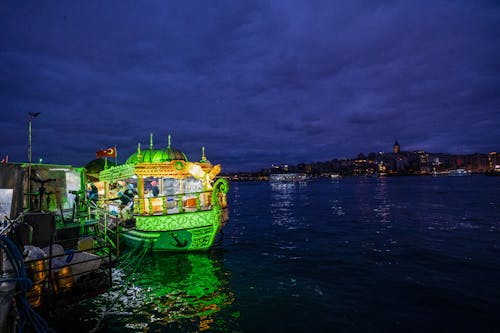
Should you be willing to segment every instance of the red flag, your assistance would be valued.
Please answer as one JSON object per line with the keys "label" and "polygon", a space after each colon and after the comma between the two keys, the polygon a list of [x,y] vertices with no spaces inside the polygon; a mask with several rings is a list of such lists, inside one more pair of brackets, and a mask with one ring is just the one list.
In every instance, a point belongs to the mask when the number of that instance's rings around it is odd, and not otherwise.
{"label": "red flag", "polygon": [[96,152],[96,157],[112,157],[116,158],[117,154],[116,153],[116,147],[112,147],[104,150],[100,150]]}
{"label": "red flag", "polygon": [[3,159],[2,157],[1,163],[8,163],[8,155],[6,155]]}

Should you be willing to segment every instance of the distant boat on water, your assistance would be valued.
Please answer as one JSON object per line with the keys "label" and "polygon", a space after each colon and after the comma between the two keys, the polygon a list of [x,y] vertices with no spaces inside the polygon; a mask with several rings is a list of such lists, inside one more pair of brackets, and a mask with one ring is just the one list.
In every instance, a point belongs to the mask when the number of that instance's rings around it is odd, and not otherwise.
{"label": "distant boat on water", "polygon": [[450,170],[448,173],[449,176],[465,176],[470,175],[470,172],[464,169],[453,169],[455,170]]}
{"label": "distant boat on water", "polygon": [[303,181],[307,180],[307,175],[303,173],[277,173],[269,175],[269,179],[271,181],[276,181],[280,182],[285,181]]}

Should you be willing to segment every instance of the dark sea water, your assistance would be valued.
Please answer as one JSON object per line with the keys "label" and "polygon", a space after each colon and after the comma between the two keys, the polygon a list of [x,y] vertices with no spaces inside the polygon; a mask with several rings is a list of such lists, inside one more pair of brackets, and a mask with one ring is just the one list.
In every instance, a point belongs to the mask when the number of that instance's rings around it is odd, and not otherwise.
{"label": "dark sea water", "polygon": [[223,240],[208,253],[188,254],[157,253],[132,266],[114,270],[115,284],[113,291],[72,308],[63,318],[53,322],[53,327],[59,332],[90,331],[99,324],[99,332],[500,332],[500,178],[478,175],[461,177],[407,177],[373,178],[352,177],[335,180],[313,180],[301,183],[233,182],[229,193],[230,223],[225,227]]}

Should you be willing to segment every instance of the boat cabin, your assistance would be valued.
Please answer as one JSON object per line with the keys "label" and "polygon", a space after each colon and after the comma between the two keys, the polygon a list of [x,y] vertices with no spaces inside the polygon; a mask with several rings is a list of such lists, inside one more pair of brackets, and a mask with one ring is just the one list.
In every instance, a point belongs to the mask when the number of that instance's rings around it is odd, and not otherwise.
{"label": "boat cabin", "polygon": [[140,151],[140,144],[137,151],[129,157],[123,165],[113,166],[100,172],[99,181],[94,183],[99,191],[99,196],[107,205],[111,214],[117,215],[125,208],[128,198],[120,199],[125,195],[133,200],[133,209],[129,209],[129,218],[133,215],[145,216],[152,215],[164,215],[211,209],[211,183],[220,170],[220,165],[213,166],[206,158],[203,151],[201,160],[197,162],[190,162],[184,153],[171,147],[169,137],[169,144],[166,150],[156,150],[151,147],[145,151]]}

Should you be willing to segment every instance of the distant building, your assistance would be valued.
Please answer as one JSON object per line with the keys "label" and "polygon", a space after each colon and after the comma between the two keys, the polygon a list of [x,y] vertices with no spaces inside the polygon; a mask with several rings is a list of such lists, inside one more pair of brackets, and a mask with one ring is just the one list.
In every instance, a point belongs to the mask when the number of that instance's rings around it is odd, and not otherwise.
{"label": "distant building", "polygon": [[476,154],[468,155],[464,156],[464,165],[466,170],[473,172],[485,172],[489,170],[490,168],[490,162],[491,160],[490,155],[477,153]]}
{"label": "distant building", "polygon": [[396,139],[394,146],[393,145],[393,150],[394,154],[398,154],[400,151],[400,146],[397,140]]}
{"label": "distant building", "polygon": [[289,165],[287,164],[283,164],[277,165],[273,164],[271,168],[271,173],[276,173],[287,172],[291,171],[289,169]]}
{"label": "distant building", "polygon": [[496,152],[490,152],[488,155],[488,159],[489,169],[492,170],[500,169],[500,154]]}

